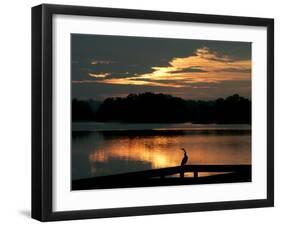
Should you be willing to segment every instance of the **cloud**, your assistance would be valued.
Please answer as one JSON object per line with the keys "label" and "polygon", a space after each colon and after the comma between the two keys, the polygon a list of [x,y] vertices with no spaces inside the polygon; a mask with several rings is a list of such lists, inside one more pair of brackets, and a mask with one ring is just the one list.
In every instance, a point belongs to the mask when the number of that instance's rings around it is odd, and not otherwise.
{"label": "cloud", "polygon": [[91,77],[96,78],[105,78],[109,76],[111,74],[109,73],[102,73],[98,74],[92,73],[87,74]]}
{"label": "cloud", "polygon": [[[95,62],[94,64],[90,63],[81,65],[75,65],[71,68],[75,73],[76,80],[77,79],[86,79],[85,75],[89,76],[89,73],[94,74],[104,74],[108,73],[109,75],[106,77],[115,78],[124,78],[133,76],[137,76],[146,73],[150,73],[154,71],[153,66],[154,66],[151,62],[150,65],[138,63],[131,63],[115,61],[111,63],[97,63]],[[81,76],[77,76],[80,72]]]}
{"label": "cloud", "polygon": [[71,79],[73,84],[72,89],[72,96],[85,99],[92,98],[103,100],[107,97],[119,95],[126,95],[129,93],[156,92],[160,92],[178,96],[188,99],[210,99],[219,97],[223,97],[237,93],[247,97],[251,97],[251,72],[252,42],[240,42],[208,40],[177,39],[171,38],[155,38],[102,35],[71,34]]}
{"label": "cloud", "polygon": [[251,68],[226,68],[218,70],[218,72],[232,72],[237,73],[235,72],[247,73],[251,73]]}
{"label": "cloud", "polygon": [[200,66],[193,66],[191,67],[180,69],[176,71],[172,71],[171,73],[177,73],[192,72],[207,72],[207,71],[200,68]]}
{"label": "cloud", "polygon": [[181,73],[201,77],[204,72],[197,69],[196,66],[200,66],[200,69],[206,71],[205,74],[210,74],[208,69],[194,63],[178,67],[170,64],[176,59],[180,63],[180,59],[191,62],[191,60],[200,59],[200,63],[204,63],[203,60],[215,63],[213,64],[237,62],[239,60],[247,60],[251,58],[251,42],[234,42],[226,41],[204,40],[155,38],[137,37],[121,36],[99,35],[71,34],[71,58],[73,62],[71,66],[72,68],[72,80],[102,80],[94,77],[90,77],[88,73],[99,74],[111,73],[103,79],[123,79],[137,77],[141,80],[143,75],[151,74],[160,68],[165,68],[172,67],[172,71],[166,72],[172,75],[177,76]]}
{"label": "cloud", "polygon": [[211,50],[207,47],[205,47],[197,49],[195,55],[199,56],[201,58],[214,61],[225,62],[232,62],[235,60],[229,56],[220,54],[218,52],[214,51],[209,51]]}
{"label": "cloud", "polygon": [[205,47],[196,50],[193,55],[182,57],[173,58],[169,61],[167,66],[153,66],[150,73],[147,73],[135,75],[127,74],[125,76],[118,78],[105,77],[104,79],[95,81],[99,83],[111,84],[134,85],[168,86],[181,87],[186,86],[187,88],[190,84],[199,82],[210,83],[219,83],[223,81],[250,80],[251,76],[251,60],[245,60],[235,59],[225,55],[220,54]]}

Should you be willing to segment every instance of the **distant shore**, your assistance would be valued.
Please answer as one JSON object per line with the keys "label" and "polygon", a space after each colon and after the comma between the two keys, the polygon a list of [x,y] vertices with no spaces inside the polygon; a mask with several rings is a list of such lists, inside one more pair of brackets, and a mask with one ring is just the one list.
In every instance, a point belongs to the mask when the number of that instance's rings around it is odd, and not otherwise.
{"label": "distant shore", "polygon": [[136,130],[134,131],[153,130],[166,130],[173,131],[190,130],[194,131],[197,130],[222,130],[249,131],[251,130],[251,125],[247,124],[217,124],[211,123],[207,124],[179,123],[130,123],[110,122],[106,122],[84,121],[80,121],[78,122],[72,122],[72,131],[113,131],[117,130],[120,131],[126,130],[131,131]]}
{"label": "distant shore", "polygon": [[140,123],[185,123],[208,124],[212,123],[221,124],[251,124],[251,101],[237,94],[224,98],[220,98],[211,101],[195,100],[186,100],[166,94],[158,93],[148,93],[134,94],[130,94],[126,97],[110,97],[101,102],[93,100],[84,100],[72,99],[72,121],[88,121],[105,122]]}

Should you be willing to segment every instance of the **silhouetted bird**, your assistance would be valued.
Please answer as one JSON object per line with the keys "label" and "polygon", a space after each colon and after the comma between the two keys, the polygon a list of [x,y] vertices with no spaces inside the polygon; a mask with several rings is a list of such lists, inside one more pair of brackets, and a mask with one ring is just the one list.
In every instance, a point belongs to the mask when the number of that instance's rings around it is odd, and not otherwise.
{"label": "silhouetted bird", "polygon": [[184,148],[180,149],[184,151],[184,156],[181,162],[181,166],[182,166],[186,164],[188,160],[188,155],[187,157],[186,150]]}
{"label": "silhouetted bird", "polygon": [[184,156],[181,162],[181,166],[182,168],[180,173],[180,177],[183,178],[184,178],[184,171],[183,166],[187,163],[188,159],[188,155],[186,154],[186,150],[183,148],[180,149],[184,151]]}

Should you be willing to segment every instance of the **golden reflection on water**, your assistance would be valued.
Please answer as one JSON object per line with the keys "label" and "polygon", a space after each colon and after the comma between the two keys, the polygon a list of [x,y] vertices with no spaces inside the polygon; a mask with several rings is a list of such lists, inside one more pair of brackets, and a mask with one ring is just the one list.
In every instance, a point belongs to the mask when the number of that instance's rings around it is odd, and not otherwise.
{"label": "golden reflection on water", "polygon": [[[126,167],[126,163],[133,161],[137,164],[149,164],[151,169],[175,166],[180,165],[181,160],[183,157],[183,152],[179,149],[184,147],[187,151],[189,156],[188,164],[251,164],[251,137],[248,133],[247,135],[200,135],[158,136],[136,136],[132,137],[128,136],[123,136],[113,139],[104,139],[101,145],[97,148],[94,147],[89,154],[89,159],[91,163],[91,170],[93,175],[95,175],[97,171],[96,167],[97,163],[101,163],[110,168],[112,159],[117,159],[124,162],[124,170],[120,169],[120,171],[128,172],[131,169]],[[116,172],[110,172],[113,174]]]}
{"label": "golden reflection on water", "polygon": [[182,153],[180,150],[174,151],[167,149],[168,142],[172,143],[172,140],[166,137],[161,137],[157,136],[152,138],[136,138],[132,139],[124,138],[118,141],[114,140],[114,142],[108,141],[106,147],[97,150],[90,154],[90,160],[94,162],[98,161],[101,162],[105,162],[112,158],[119,158],[125,160],[131,160],[147,162],[151,163],[152,168],[160,168],[170,166],[174,166],[178,165],[181,158]]}

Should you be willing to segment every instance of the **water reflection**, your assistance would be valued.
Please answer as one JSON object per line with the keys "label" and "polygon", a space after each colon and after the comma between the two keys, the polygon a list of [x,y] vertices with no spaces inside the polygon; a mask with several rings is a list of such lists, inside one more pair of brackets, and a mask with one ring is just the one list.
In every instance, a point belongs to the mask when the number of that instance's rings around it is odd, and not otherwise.
{"label": "water reflection", "polygon": [[92,176],[100,176],[149,169],[176,166],[180,165],[182,157],[182,151],[179,149],[183,147],[188,150],[189,158],[188,164],[251,164],[251,137],[250,130],[230,130],[226,131],[216,130],[209,131],[169,130],[162,130],[158,131],[150,130],[148,131],[111,131],[89,132],[84,134],[85,136],[79,132],[74,132],[73,135],[77,138],[72,140],[72,175],[73,179],[84,178]]}

